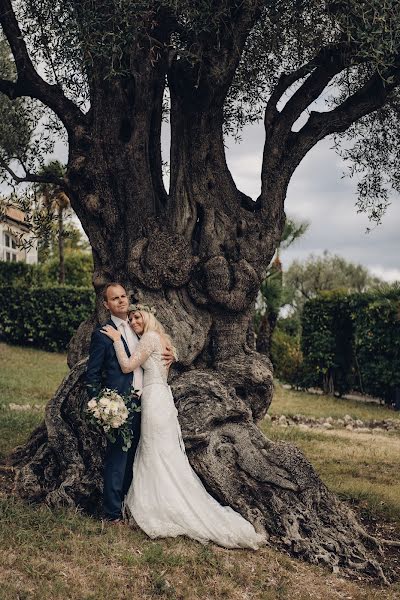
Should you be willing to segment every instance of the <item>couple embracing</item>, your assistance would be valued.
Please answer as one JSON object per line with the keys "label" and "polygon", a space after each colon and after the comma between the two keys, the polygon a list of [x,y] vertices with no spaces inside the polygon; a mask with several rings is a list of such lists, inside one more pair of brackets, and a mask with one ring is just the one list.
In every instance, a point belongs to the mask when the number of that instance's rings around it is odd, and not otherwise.
{"label": "couple embracing", "polygon": [[104,290],[104,305],[110,312],[110,318],[106,325],[95,330],[92,336],[86,378],[89,395],[93,398],[103,388],[113,389],[124,396],[134,389],[140,392],[141,412],[135,413],[133,424],[133,444],[127,453],[122,449],[123,443],[118,437],[115,443],[108,441],[105,459],[103,503],[106,520],[122,522],[122,504],[140,528],[151,538],[185,535],[201,542],[212,541],[227,548],[242,547],[256,549],[265,543],[265,537],[257,533],[252,525],[230,507],[221,506],[207,491],[191,467],[186,454],[172,394],[167,382],[169,368],[175,358],[172,342],[150,307],[140,304],[130,306],[126,290],[117,283],[109,283]]}

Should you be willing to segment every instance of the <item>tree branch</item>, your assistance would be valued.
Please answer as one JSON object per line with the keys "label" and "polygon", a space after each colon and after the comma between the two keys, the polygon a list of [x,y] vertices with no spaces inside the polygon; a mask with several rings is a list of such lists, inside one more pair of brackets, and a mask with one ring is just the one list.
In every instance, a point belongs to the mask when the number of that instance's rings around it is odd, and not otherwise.
{"label": "tree branch", "polygon": [[[281,134],[289,132],[295,122],[312,102],[317,99],[336,74],[342,71],[345,67],[350,65],[351,55],[349,44],[324,47],[318,55],[295,71],[291,73],[282,75],[269,100],[266,107],[264,121],[267,136],[275,130],[277,124]],[[287,90],[294,84],[307,76],[309,76],[287,102],[280,113],[276,108],[279,101]]]}
{"label": "tree branch", "polygon": [[14,82],[7,80],[4,79],[0,79],[0,92],[6,95],[11,99],[15,98],[16,96],[16,92],[15,91],[16,85]]}
{"label": "tree branch", "polygon": [[56,185],[63,189],[67,188],[63,179],[51,174],[42,175],[38,175],[26,172],[24,176],[18,176],[12,168],[8,164],[4,159],[0,157],[0,167],[4,169],[12,178],[17,184],[24,183],[44,183]]}
{"label": "tree branch", "polygon": [[[210,31],[191,32],[183,31],[181,36],[185,38],[187,48],[195,48],[198,55],[201,59],[197,62],[191,59],[185,60],[182,53],[176,54],[170,64],[168,76],[170,84],[178,96],[192,104],[208,103],[222,107],[224,101],[240,60],[245,43],[250,31],[266,6],[266,2],[248,0],[244,0],[231,13],[228,18],[225,14]],[[214,8],[217,13],[218,3],[215,3]]]}
{"label": "tree branch", "polygon": [[346,131],[355,121],[377,110],[383,106],[394,89],[400,85],[400,68],[395,68],[383,75],[375,73],[361,88],[351,95],[340,105],[328,112],[312,111],[306,124],[296,133],[291,134],[289,155],[295,168],[310,149],[319,141],[325,137],[332,134]]}
{"label": "tree branch", "polygon": [[69,133],[78,125],[84,125],[85,115],[74,103],[65,96],[61,88],[57,85],[49,85],[37,72],[31,60],[10,0],[0,0],[0,23],[10,46],[15,62],[18,80],[14,84],[6,80],[0,80],[0,90],[12,99],[23,96],[27,96],[37,99],[54,111],[63,123]]}

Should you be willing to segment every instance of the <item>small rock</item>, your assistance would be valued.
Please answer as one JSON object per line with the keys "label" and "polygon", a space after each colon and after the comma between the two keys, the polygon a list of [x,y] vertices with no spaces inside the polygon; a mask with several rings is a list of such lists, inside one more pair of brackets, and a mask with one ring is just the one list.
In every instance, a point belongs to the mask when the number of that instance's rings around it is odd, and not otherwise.
{"label": "small rock", "polygon": [[353,425],[349,424],[347,425],[346,425],[345,429],[351,431],[353,430]]}
{"label": "small rock", "polygon": [[345,424],[344,420],[339,418],[340,419],[337,419],[336,423],[338,424],[336,425],[343,426]]}
{"label": "small rock", "polygon": [[330,430],[328,429],[333,429],[333,425],[329,422],[324,422],[326,423],[323,423],[322,427],[325,429]]}
{"label": "small rock", "polygon": [[13,411],[26,411],[31,409],[31,405],[29,403],[21,405],[13,403],[9,403],[9,409]]}
{"label": "small rock", "polygon": [[332,424],[334,420],[331,416],[330,416],[326,418],[325,421],[327,423],[328,423]]}
{"label": "small rock", "polygon": [[283,415],[282,414],[279,418],[278,423],[280,427],[288,427],[288,423],[287,418]]}
{"label": "small rock", "polygon": [[345,422],[348,423],[352,422],[353,420],[351,416],[347,414],[346,414],[343,419],[344,419]]}
{"label": "small rock", "polygon": [[302,423],[298,425],[299,429],[305,431],[310,429],[310,426],[306,424]]}
{"label": "small rock", "polygon": [[362,420],[358,419],[355,421],[355,425],[358,427],[364,427],[364,422]]}
{"label": "small rock", "polygon": [[271,420],[272,420],[270,415],[268,414],[266,414],[264,418],[265,421],[271,422]]}

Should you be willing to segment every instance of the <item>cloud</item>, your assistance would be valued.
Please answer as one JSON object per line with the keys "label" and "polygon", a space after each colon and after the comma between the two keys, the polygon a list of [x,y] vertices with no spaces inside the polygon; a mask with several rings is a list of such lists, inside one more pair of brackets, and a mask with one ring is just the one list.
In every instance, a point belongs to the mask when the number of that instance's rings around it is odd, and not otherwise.
{"label": "cloud", "polygon": [[[288,265],[294,259],[304,260],[311,252],[319,256],[325,249],[334,254],[338,254],[350,261],[361,264],[377,274],[382,272],[382,277],[388,281],[399,277],[395,274],[400,270],[400,238],[399,234],[400,214],[400,200],[398,196],[394,196],[381,225],[366,233],[367,228],[372,226],[366,215],[357,213],[356,203],[356,181],[343,176],[346,168],[344,163],[331,147],[332,143],[330,139],[322,141],[309,152],[297,169],[289,185],[285,208],[287,214],[299,220],[306,220],[310,222],[310,227],[306,234],[290,248],[282,252],[282,261]],[[239,189],[254,198],[258,196],[260,189],[260,179],[264,134],[262,124],[247,126],[243,132],[243,143],[235,144],[233,140],[228,139],[226,143],[228,164]]]}
{"label": "cloud", "polygon": [[371,266],[370,270],[373,275],[387,282],[400,282],[400,269],[387,269],[379,265]]}

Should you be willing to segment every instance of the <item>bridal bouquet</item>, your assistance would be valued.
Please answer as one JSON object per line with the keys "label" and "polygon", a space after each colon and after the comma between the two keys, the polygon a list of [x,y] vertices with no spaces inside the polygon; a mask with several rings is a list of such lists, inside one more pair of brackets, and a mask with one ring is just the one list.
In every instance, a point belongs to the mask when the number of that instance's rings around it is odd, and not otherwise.
{"label": "bridal bouquet", "polygon": [[122,396],[115,391],[105,388],[99,395],[88,402],[87,409],[88,421],[103,431],[111,442],[115,442],[119,434],[122,438],[123,442],[122,450],[126,451],[131,447],[132,443],[133,433],[131,428],[133,416],[135,412],[140,412],[140,408],[137,404],[138,394],[135,392],[128,396]]}

